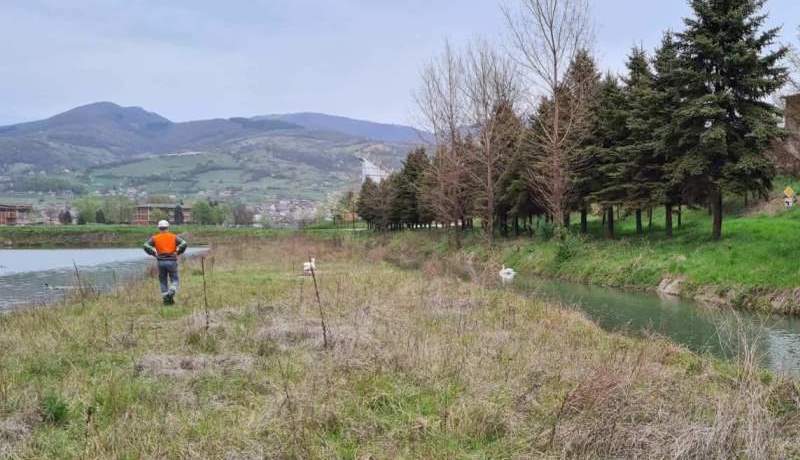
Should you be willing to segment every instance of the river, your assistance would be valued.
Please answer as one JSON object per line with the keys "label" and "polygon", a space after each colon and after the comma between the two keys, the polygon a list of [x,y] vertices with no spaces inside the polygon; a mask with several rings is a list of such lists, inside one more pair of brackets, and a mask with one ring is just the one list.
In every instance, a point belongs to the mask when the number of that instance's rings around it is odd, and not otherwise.
{"label": "river", "polygon": [[515,287],[523,292],[567,304],[584,312],[606,330],[639,335],[657,333],[700,353],[709,353],[719,357],[732,358],[739,352],[739,331],[756,344],[763,365],[776,372],[800,376],[800,318],[761,315],[729,309],[706,308],[684,299],[662,297],[652,293],[636,292],[535,278],[517,277]]}
{"label": "river", "polygon": [[[50,304],[64,299],[66,295],[77,286],[76,265],[80,275],[82,283],[100,291],[108,291],[117,283],[130,280],[143,275],[147,266],[155,262],[141,248],[131,249],[94,249],[0,249],[0,311],[10,310],[23,305],[35,305]],[[186,255],[194,255],[204,252],[205,248],[190,248]]]}

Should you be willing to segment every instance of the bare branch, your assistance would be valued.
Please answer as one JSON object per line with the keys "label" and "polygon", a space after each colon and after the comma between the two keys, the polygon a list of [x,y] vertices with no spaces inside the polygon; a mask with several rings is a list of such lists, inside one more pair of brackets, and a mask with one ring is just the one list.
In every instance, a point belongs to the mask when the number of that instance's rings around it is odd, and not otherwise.
{"label": "bare branch", "polygon": [[510,34],[514,58],[522,70],[529,84],[539,87],[542,95],[530,103],[530,107],[538,107],[528,146],[532,153],[526,176],[529,186],[541,194],[542,203],[558,224],[565,224],[571,185],[570,162],[574,149],[579,145],[586,112],[586,95],[578,88],[571,88],[567,83],[567,71],[580,50],[587,48],[592,36],[592,29],[587,0],[509,0],[502,8]]}

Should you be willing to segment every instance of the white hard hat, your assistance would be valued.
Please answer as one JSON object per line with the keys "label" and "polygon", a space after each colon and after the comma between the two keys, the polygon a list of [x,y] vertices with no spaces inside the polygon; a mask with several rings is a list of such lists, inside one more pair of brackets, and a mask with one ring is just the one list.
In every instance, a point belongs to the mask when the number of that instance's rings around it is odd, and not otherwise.
{"label": "white hard hat", "polygon": [[170,225],[168,221],[166,220],[160,220],[158,223],[158,228],[161,229],[169,228]]}

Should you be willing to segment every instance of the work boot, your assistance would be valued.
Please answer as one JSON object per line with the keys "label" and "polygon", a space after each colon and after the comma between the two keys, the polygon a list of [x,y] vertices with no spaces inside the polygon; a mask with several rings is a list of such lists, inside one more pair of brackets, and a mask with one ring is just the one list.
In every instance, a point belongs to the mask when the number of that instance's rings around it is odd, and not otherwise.
{"label": "work boot", "polygon": [[170,291],[167,294],[163,295],[163,304],[166,305],[174,305],[174,293]]}

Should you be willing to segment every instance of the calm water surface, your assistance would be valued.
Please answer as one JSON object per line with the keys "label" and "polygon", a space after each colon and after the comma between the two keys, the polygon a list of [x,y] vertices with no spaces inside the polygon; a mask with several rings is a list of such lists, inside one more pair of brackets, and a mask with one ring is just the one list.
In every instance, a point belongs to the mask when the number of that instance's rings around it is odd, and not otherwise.
{"label": "calm water surface", "polygon": [[[141,248],[131,249],[94,249],[0,249],[0,311],[13,309],[22,305],[32,305],[52,303],[60,300],[77,286],[75,269],[76,265],[83,283],[101,291],[107,291],[117,283],[143,275],[148,266],[154,264],[154,259],[146,254]],[[204,252],[205,248],[190,248],[186,255],[194,255]]]}
{"label": "calm water surface", "polygon": [[632,292],[551,280],[517,278],[516,287],[526,292],[574,306],[584,312],[606,330],[619,331],[636,334],[655,333],[665,336],[697,352],[708,353],[727,358],[734,357],[738,351],[738,342],[735,338],[740,331],[757,343],[764,366],[775,371],[800,376],[800,319],[781,316],[761,316],[745,312],[705,308],[687,300],[661,297],[651,293]]}

